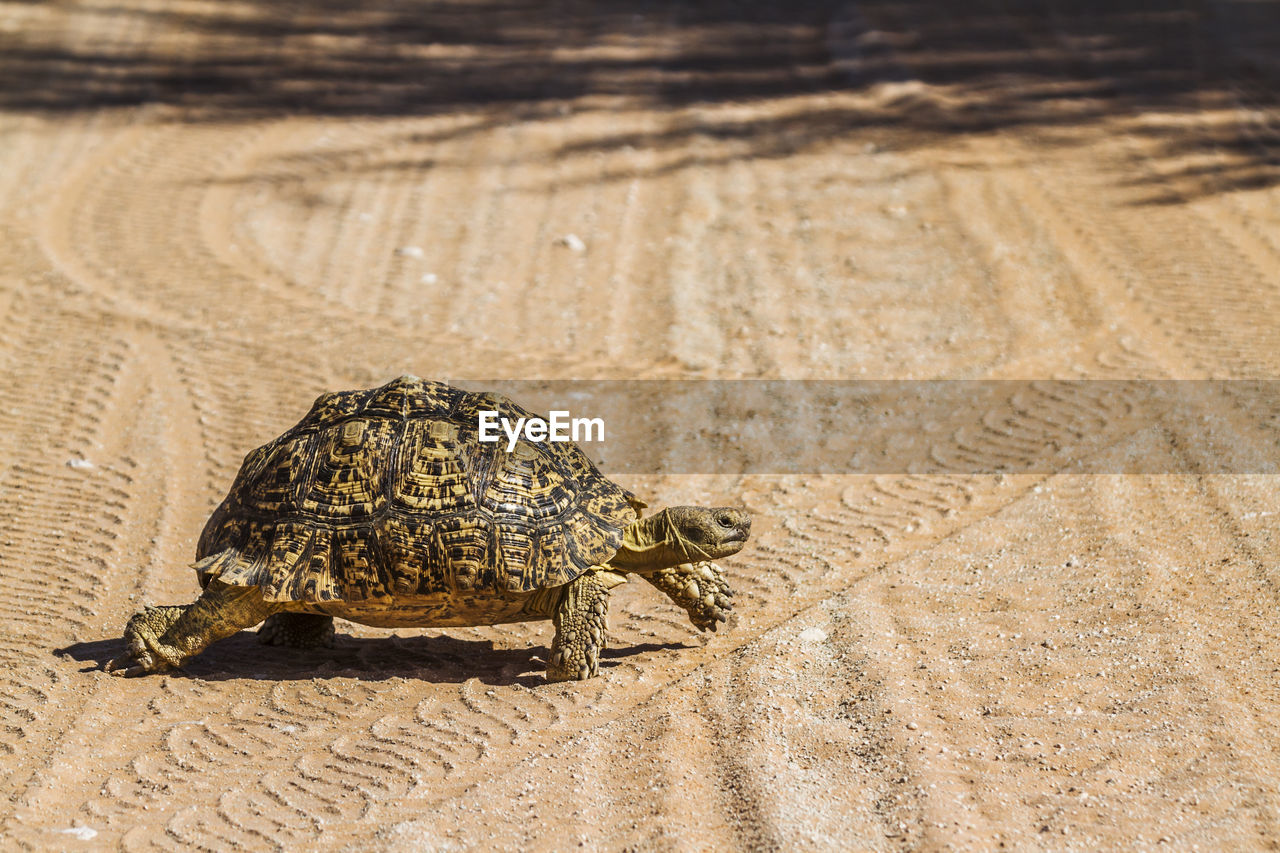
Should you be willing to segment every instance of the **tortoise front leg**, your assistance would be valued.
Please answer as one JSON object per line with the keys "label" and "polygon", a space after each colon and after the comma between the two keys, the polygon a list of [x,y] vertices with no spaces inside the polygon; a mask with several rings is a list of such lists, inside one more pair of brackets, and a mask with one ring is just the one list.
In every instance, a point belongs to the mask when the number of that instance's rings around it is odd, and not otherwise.
{"label": "tortoise front leg", "polygon": [[115,675],[128,677],[177,667],[215,642],[256,624],[271,614],[277,608],[265,602],[259,588],[231,586],[213,580],[194,603],[185,607],[149,607],[130,618],[125,630],[127,653],[107,663],[105,669]]}
{"label": "tortoise front leg", "polygon": [[625,582],[625,578],[613,572],[602,570],[591,570],[563,587],[563,592],[552,616],[556,633],[553,641],[547,673],[547,681],[584,680],[598,675],[599,653],[605,648],[605,636],[609,590],[613,587]]}
{"label": "tortoise front leg", "polygon": [[683,564],[667,569],[641,575],[670,598],[676,604],[686,610],[694,626],[701,631],[716,631],[720,622],[726,621],[728,612],[732,609],[731,599],[733,592],[719,567],[711,561]]}

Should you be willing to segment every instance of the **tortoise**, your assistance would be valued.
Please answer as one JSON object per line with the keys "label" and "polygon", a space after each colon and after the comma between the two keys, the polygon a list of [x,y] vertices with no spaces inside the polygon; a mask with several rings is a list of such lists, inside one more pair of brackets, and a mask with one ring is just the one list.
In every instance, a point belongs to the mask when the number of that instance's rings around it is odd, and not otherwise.
{"label": "tortoise", "polygon": [[262,622],[258,637],[264,643],[308,647],[332,645],[334,617],[380,627],[470,626],[551,619],[556,629],[547,668],[548,681],[583,680],[598,675],[610,590],[637,573],[686,610],[695,628],[715,630],[731,608],[732,591],[715,561],[741,550],[752,526],[748,512],[732,507],[672,507],[642,518],[643,501],[602,475],[573,442],[532,443],[522,438],[509,453],[506,442],[480,442],[478,420],[483,410],[511,420],[531,414],[500,395],[474,393],[407,375],[376,389],[323,394],[297,426],[247,455],[227,496],[211,515],[200,537],[194,566],[203,593],[188,606],[148,606],[129,620],[125,630],[126,652],[104,666],[116,675],[133,676],[178,667],[212,643]]}

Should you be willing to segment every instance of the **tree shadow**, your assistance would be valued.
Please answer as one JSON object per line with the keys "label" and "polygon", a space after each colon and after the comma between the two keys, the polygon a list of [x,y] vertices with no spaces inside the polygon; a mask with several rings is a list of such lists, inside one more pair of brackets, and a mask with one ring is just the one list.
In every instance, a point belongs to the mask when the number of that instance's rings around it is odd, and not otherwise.
{"label": "tree shadow", "polygon": [[[339,634],[332,649],[299,649],[259,644],[253,631],[244,631],[217,643],[179,669],[163,673],[168,677],[218,681],[241,680],[289,681],[336,678],[358,678],[365,681],[381,681],[397,677],[435,683],[460,683],[473,679],[489,685],[536,687],[547,683],[544,674],[549,651],[543,646],[517,649],[495,647],[492,640],[467,640],[446,635],[369,638]],[[53,652],[89,665],[82,672],[98,670],[125,651],[123,638],[76,643]],[[683,643],[646,643],[606,649],[601,656],[601,674],[632,656],[689,647]]]}
{"label": "tree shadow", "polygon": [[[854,134],[885,148],[907,148],[1015,128],[1048,131],[1108,122],[1129,133],[1128,121],[1155,116],[1135,131],[1157,139],[1160,159],[1170,161],[1141,201],[1158,202],[1280,182],[1275,130],[1227,117],[1214,131],[1192,130],[1177,117],[1213,110],[1259,115],[1275,109],[1280,71],[1280,2],[1261,0],[1189,4],[1167,0],[976,0],[970,3],[821,0],[573,0],[549,5],[542,0],[411,0],[354,4],[330,0],[307,0],[283,5],[262,0],[160,9],[119,0],[115,4],[44,16],[55,23],[96,14],[106,26],[102,37],[71,37],[55,24],[0,34],[0,109],[49,115],[156,106],[175,121],[245,121],[291,114],[349,117],[466,115],[472,118],[438,134],[464,137],[499,126],[592,111],[651,109],[666,117],[655,130],[605,132],[538,155],[550,159],[629,147],[674,152],[651,169],[672,172],[710,162],[693,144],[706,138],[726,142],[710,160],[788,156]],[[618,180],[636,176],[626,169],[590,180]],[[743,116],[738,108],[768,103],[771,109]],[[1180,164],[1197,154],[1213,155],[1213,163]],[[422,166],[403,160],[375,167],[390,169]],[[350,167],[341,160],[308,168]],[[151,37],[129,41],[131,27]]]}

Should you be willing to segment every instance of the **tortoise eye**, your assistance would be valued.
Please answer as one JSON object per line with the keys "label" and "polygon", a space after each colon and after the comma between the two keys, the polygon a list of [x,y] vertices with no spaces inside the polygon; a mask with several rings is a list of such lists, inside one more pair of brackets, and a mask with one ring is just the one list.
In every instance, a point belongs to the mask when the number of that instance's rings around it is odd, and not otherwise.
{"label": "tortoise eye", "polygon": [[728,514],[721,513],[723,514],[718,515],[715,520],[718,525],[725,528],[733,528],[733,523]]}

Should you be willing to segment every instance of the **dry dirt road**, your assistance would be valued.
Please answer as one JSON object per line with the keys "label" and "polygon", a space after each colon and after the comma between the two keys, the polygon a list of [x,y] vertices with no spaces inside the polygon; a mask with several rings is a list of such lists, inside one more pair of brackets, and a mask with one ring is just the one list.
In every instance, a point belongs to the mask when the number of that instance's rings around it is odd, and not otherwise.
{"label": "dry dirt road", "polygon": [[[543,685],[547,625],[394,633],[346,625],[332,653],[263,651],[246,631],[175,674],[123,681],[94,668],[119,650],[122,623],[141,603],[190,600],[195,537],[247,451],[293,423],[321,390],[372,386],[404,372],[439,378],[1271,378],[1280,368],[1280,3],[855,1],[536,0],[88,0],[51,4],[0,2],[0,577],[0,845],[6,849],[445,850],[487,846],[540,850],[1260,849],[1280,843],[1280,549],[1276,479],[1172,429],[1127,429],[1094,412],[1101,453],[1154,460],[1162,475],[1105,474],[643,475],[624,482],[652,501],[744,504],[757,514],[752,546],[725,564],[741,594],[731,629],[705,640],[643,584],[618,591],[604,676],[585,684]],[[1221,397],[1225,444],[1248,461],[1275,458],[1278,420]]]}

